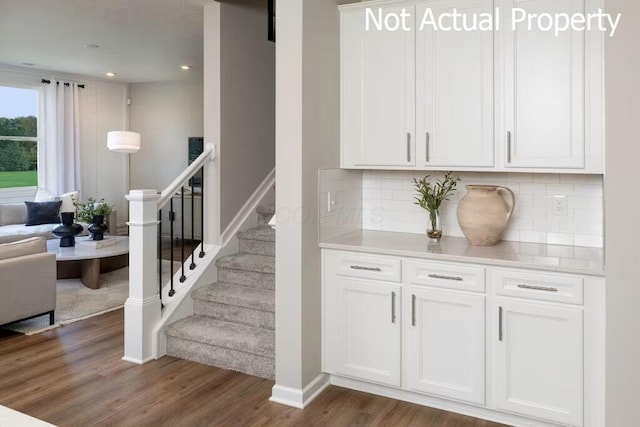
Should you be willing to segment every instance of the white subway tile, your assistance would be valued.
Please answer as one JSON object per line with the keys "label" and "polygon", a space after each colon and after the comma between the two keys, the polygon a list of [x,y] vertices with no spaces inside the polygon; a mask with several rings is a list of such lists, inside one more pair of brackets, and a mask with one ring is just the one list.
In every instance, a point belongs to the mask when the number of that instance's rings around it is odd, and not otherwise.
{"label": "white subway tile", "polygon": [[402,189],[402,185],[403,181],[394,179],[392,180],[383,180],[382,183],[382,188],[385,189],[391,189],[395,190],[398,189]]}
{"label": "white subway tile", "polygon": [[543,219],[547,218],[547,209],[540,207],[519,207],[519,218],[526,218]]}
{"label": "white subway tile", "polygon": [[536,183],[552,184],[556,184],[560,182],[560,179],[559,174],[533,173],[533,182]]}
{"label": "white subway tile", "polygon": [[603,240],[602,236],[597,236],[577,234],[574,237],[574,243],[576,246],[593,247],[599,248],[603,246]]}
{"label": "white subway tile", "polygon": [[520,194],[537,195],[546,195],[546,185],[538,183],[522,183],[519,185],[520,189]]}
{"label": "white subway tile", "polygon": [[588,184],[575,184],[573,194],[577,196],[596,197],[600,197],[601,199],[603,193],[603,189],[602,185]]}
{"label": "white subway tile", "polygon": [[547,244],[558,245],[568,245],[570,246],[574,244],[574,235],[566,233],[547,233]]}
{"label": "white subway tile", "polygon": [[533,174],[529,173],[508,173],[507,176],[507,181],[511,182],[524,183],[532,183],[533,181]]}
{"label": "white subway tile", "polygon": [[392,192],[392,196],[388,198],[395,200],[413,202],[415,196],[415,192],[410,191],[406,190],[393,190]]}
{"label": "white subway tile", "polygon": [[551,208],[552,204],[552,198],[548,196],[533,196],[533,207]]}
{"label": "white subway tile", "polygon": [[549,196],[561,195],[568,196],[572,195],[574,191],[574,184],[547,184],[546,189],[546,194]]}
{"label": "white subway tile", "polygon": [[568,208],[571,209],[588,209],[589,207],[589,199],[584,197],[579,197],[571,196],[567,198],[568,204]]}

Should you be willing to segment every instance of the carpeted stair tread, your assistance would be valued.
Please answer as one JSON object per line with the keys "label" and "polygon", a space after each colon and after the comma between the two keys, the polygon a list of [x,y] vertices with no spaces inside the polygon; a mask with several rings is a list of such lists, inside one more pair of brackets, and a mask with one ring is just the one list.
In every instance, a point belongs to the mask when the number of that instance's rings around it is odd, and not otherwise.
{"label": "carpeted stair tread", "polygon": [[275,294],[273,290],[248,287],[218,282],[207,286],[202,287],[192,292],[192,298],[210,302],[254,309],[271,312],[275,312]]}
{"label": "carpeted stair tread", "polygon": [[275,230],[270,227],[258,227],[243,231],[242,231],[237,234],[238,239],[245,240],[253,240],[267,242],[275,242]]}
{"label": "carpeted stair tread", "polygon": [[216,266],[219,268],[225,268],[264,273],[275,274],[275,257],[251,254],[237,254],[220,258],[216,262]]}
{"label": "carpeted stair tread", "polygon": [[225,283],[236,284],[242,286],[275,290],[275,274],[238,270],[230,268],[222,268],[218,267],[218,281]]}
{"label": "carpeted stair tread", "polygon": [[256,208],[256,212],[259,214],[274,215],[275,213],[275,205],[274,203],[270,203],[268,204],[260,205]]}
{"label": "carpeted stair tread", "polygon": [[275,358],[274,346],[275,334],[273,330],[265,329],[207,318],[205,317],[192,316],[171,324],[166,331],[169,339],[174,338],[208,345],[256,355],[268,358]]}

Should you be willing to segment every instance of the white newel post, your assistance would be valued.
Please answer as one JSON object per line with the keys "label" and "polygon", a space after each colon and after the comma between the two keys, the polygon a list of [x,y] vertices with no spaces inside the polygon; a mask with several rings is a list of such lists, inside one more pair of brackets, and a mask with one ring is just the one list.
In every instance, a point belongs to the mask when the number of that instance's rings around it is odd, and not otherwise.
{"label": "white newel post", "polygon": [[123,360],[135,363],[142,364],[153,359],[152,344],[152,335],[154,326],[161,320],[161,304],[158,292],[157,269],[157,247],[158,201],[160,197],[156,190],[145,190],[131,190],[127,198],[129,202],[129,242],[130,246],[129,263],[129,296],[124,307],[125,330],[124,355]]}

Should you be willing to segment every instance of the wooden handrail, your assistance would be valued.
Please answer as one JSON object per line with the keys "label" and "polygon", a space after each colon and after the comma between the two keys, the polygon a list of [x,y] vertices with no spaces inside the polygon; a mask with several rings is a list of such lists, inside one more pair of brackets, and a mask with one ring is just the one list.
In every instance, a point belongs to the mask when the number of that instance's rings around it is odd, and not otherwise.
{"label": "wooden handrail", "polygon": [[215,159],[215,149],[214,145],[209,143],[204,146],[204,150],[170,185],[161,192],[160,198],[158,201],[158,209],[161,209],[181,187],[183,187],[185,182],[187,181],[200,171],[200,170],[207,161],[211,161]]}

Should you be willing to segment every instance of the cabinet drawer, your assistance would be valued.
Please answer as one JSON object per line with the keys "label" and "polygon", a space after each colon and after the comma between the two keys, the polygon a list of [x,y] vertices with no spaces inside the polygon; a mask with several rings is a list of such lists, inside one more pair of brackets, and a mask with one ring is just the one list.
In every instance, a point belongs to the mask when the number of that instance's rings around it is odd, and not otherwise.
{"label": "cabinet drawer", "polygon": [[484,292],[485,288],[485,268],[478,266],[450,263],[430,261],[412,261],[405,261],[405,274],[410,284],[419,285],[423,285],[460,290],[480,292]]}
{"label": "cabinet drawer", "polygon": [[583,291],[584,281],[582,277],[576,276],[548,274],[518,270],[500,269],[495,269],[494,274],[494,278],[496,286],[496,294],[501,295],[556,302],[575,304],[583,304]]}
{"label": "cabinet drawer", "polygon": [[334,267],[329,271],[334,271],[337,276],[348,277],[353,277],[386,281],[389,282],[401,282],[401,260],[397,258],[393,258],[381,256],[356,254],[352,253],[338,252],[333,254]]}

